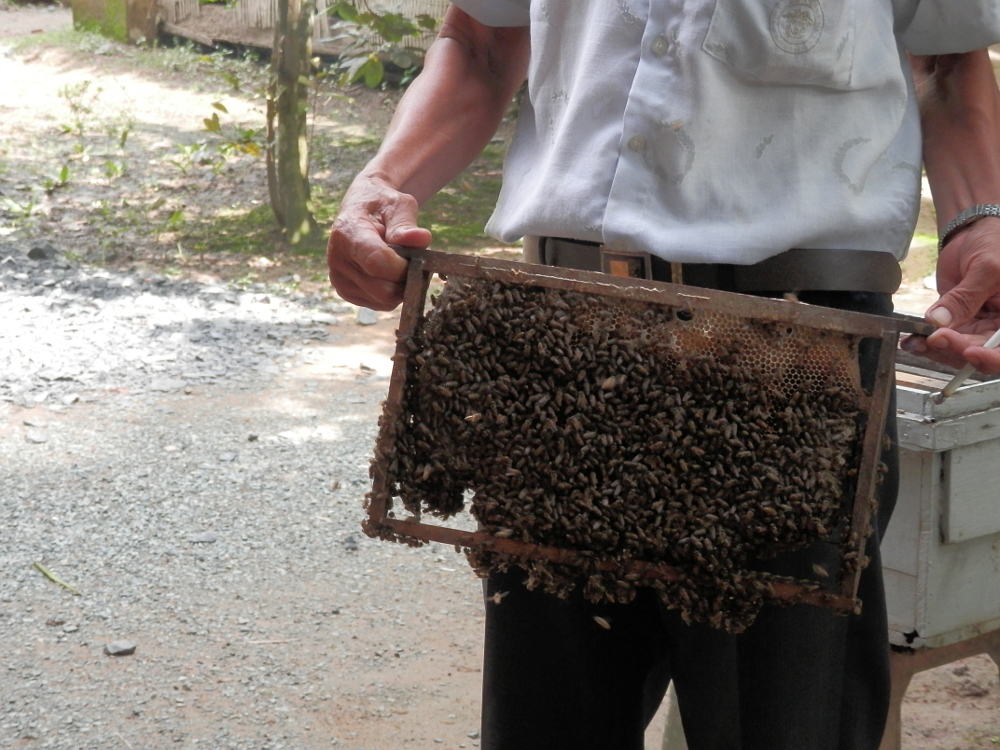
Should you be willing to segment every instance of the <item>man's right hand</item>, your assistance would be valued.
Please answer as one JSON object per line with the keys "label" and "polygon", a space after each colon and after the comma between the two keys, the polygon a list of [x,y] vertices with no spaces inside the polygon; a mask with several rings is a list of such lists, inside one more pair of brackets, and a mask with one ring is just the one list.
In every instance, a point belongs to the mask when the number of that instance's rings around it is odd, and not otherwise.
{"label": "man's right hand", "polygon": [[344,198],[328,244],[328,263],[331,283],[345,300],[377,310],[391,310],[402,301],[407,262],[396,254],[388,245],[428,248],[432,235],[416,225],[418,205],[426,201],[470,164],[495,133],[516,90],[526,78],[530,54],[530,35],[527,27],[490,27],[483,25],[453,4],[448,9],[437,39],[427,52],[423,70],[401,99],[378,153],[352,184]]}
{"label": "man's right hand", "polygon": [[355,179],[344,198],[339,215],[333,226],[327,248],[327,257],[330,280],[340,296],[348,302],[375,310],[392,310],[402,301],[407,262],[390,248],[390,244],[413,247],[427,248],[431,240],[431,232],[416,225],[418,204],[414,198],[391,187],[379,176],[362,173]]}

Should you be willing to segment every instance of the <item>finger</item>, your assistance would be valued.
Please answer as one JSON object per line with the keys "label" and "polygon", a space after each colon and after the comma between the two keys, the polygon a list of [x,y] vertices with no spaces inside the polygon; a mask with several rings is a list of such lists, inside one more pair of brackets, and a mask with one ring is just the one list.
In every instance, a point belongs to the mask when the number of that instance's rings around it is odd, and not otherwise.
{"label": "finger", "polygon": [[385,309],[389,305],[397,304],[402,294],[398,291],[406,276],[407,261],[394,252],[383,240],[380,229],[370,220],[358,221],[343,221],[338,219],[331,232],[327,250],[327,259],[330,281],[339,292],[353,295],[352,303],[361,304],[360,297],[377,306],[372,309]]}
{"label": "finger", "polygon": [[393,210],[385,215],[385,240],[388,244],[425,249],[430,245],[432,236],[429,230],[417,226],[417,206],[415,201],[405,201],[393,207]]}
{"label": "finger", "polygon": [[[1000,292],[1000,263],[993,252],[982,252],[973,247],[968,256],[971,260],[966,270],[951,288],[941,286],[943,293],[941,297],[927,312],[926,318],[940,327],[956,328],[966,324],[974,319],[987,304],[992,299]],[[955,244],[957,253],[959,242],[967,238],[960,238]],[[948,267],[953,266],[955,262],[948,262]],[[943,256],[940,264],[946,263]]]}
{"label": "finger", "polygon": [[949,350],[958,352],[973,346],[982,347],[988,336],[977,330],[967,327],[963,332],[949,328],[940,328],[926,337],[926,343],[929,348],[941,351]]}
{"label": "finger", "polygon": [[340,269],[349,276],[359,276],[363,274],[398,283],[405,277],[407,262],[391,249],[383,238],[380,229],[370,221],[359,221],[342,227],[339,219],[330,235],[327,253],[328,263],[330,270]]}
{"label": "finger", "polygon": [[381,242],[381,246],[375,248],[367,247],[363,249],[359,248],[354,258],[356,264],[360,271],[371,277],[372,281],[387,282],[394,284],[401,284],[405,279],[408,265],[408,261],[400,256],[386,244]]}
{"label": "finger", "polygon": [[935,362],[953,368],[957,370],[963,368],[968,362],[964,357],[948,352],[941,352],[929,349],[923,352],[919,352],[920,356],[931,362]]}
{"label": "finger", "polygon": [[[406,262],[403,261],[403,277],[387,278],[372,274],[362,268],[351,258],[332,252],[329,264],[329,277],[332,284],[339,294],[347,301],[376,309],[391,309],[402,300],[402,290],[404,285]],[[385,252],[395,255],[389,248],[385,248]]]}
{"label": "finger", "polygon": [[940,327],[947,328],[958,327],[967,323],[973,319],[986,302],[992,295],[993,289],[986,289],[984,284],[974,284],[966,282],[957,285],[939,299],[928,311],[925,317],[930,322]]}
{"label": "finger", "polygon": [[386,226],[386,240],[389,244],[426,249],[430,245],[432,237],[431,233],[426,229],[411,225],[399,225],[391,224]]}
{"label": "finger", "polygon": [[921,355],[925,353],[928,349],[925,336],[915,335],[909,335],[902,339],[900,343],[901,348],[910,353]]}
{"label": "finger", "polygon": [[374,281],[366,277],[361,277],[361,281],[345,276],[335,277],[331,273],[331,281],[336,289],[339,296],[347,302],[374,310],[389,311],[395,308],[402,301],[404,285],[381,281]]}
{"label": "finger", "polygon": [[[922,343],[918,342],[904,341],[904,348],[934,361],[957,368],[964,367],[967,363],[971,363],[983,372],[992,373],[995,359],[1000,357],[1000,352],[982,347],[987,337],[974,333],[960,333],[951,329],[939,329],[929,336]],[[976,358],[974,362],[969,356]]]}
{"label": "finger", "polygon": [[[341,297],[349,302],[379,310],[389,310],[397,306],[402,299],[404,283],[402,279],[383,278],[369,273],[363,269],[346,253],[341,254],[332,242],[328,257],[329,278],[331,283]],[[389,248],[384,251],[396,255]],[[405,261],[403,261],[403,272],[405,277]]]}
{"label": "finger", "polygon": [[969,347],[963,353],[964,358],[975,367],[979,372],[990,375],[1000,373],[1000,351],[997,349],[989,349],[981,347]]}

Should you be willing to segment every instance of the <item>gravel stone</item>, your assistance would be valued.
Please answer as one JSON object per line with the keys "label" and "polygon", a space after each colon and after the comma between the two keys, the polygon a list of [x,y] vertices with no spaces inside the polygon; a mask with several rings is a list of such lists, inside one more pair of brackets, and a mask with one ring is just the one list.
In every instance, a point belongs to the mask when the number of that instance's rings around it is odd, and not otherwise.
{"label": "gravel stone", "polygon": [[104,654],[111,656],[125,656],[134,655],[138,644],[130,640],[119,640],[107,644],[104,648]]}
{"label": "gravel stone", "polygon": [[57,253],[55,246],[47,242],[41,242],[33,245],[29,250],[26,255],[30,260],[48,260],[54,258]]}
{"label": "gravel stone", "polygon": [[364,326],[377,324],[378,320],[377,313],[370,309],[363,307],[359,307],[356,316],[356,321],[358,325],[362,325]]}

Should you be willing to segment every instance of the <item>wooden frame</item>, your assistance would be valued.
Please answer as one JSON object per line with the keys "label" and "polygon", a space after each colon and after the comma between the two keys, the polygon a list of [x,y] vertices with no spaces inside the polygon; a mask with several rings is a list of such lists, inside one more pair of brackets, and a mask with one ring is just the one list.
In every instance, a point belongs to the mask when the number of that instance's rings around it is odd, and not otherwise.
{"label": "wooden frame", "polygon": [[[930,326],[915,322],[648,280],[616,277],[605,274],[420,250],[399,248],[410,260],[391,379],[383,419],[390,421],[402,419],[403,395],[407,371],[407,351],[403,343],[416,329],[422,318],[431,275],[466,277],[593,294],[767,320],[881,340],[878,372],[871,395],[862,395],[859,406],[867,415],[851,517],[851,535],[840,551],[861,560],[867,535],[857,532],[868,528],[887,409],[893,378],[897,338],[900,332],[927,334]],[[367,533],[405,541],[437,542],[461,548],[484,550],[572,565],[584,559],[575,551],[526,543],[510,538],[502,538],[483,531],[469,532],[390,516],[387,467],[376,461],[372,468],[373,483],[368,505]],[[837,592],[775,580],[770,585],[772,599],[801,601],[846,612],[858,611],[857,591],[862,565],[855,565],[853,574],[842,579]],[[677,580],[685,574],[673,566],[633,560],[625,564],[627,572],[643,579]],[[620,569],[621,562],[607,561],[607,570]]]}

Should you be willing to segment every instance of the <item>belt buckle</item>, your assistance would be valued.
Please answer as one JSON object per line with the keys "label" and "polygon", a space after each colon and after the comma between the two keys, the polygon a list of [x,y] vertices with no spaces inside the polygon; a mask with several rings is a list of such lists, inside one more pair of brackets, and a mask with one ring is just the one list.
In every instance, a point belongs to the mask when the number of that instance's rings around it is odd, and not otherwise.
{"label": "belt buckle", "polygon": [[602,271],[613,276],[628,278],[639,278],[653,280],[652,257],[650,253],[638,251],[620,251],[601,246],[600,250]]}

